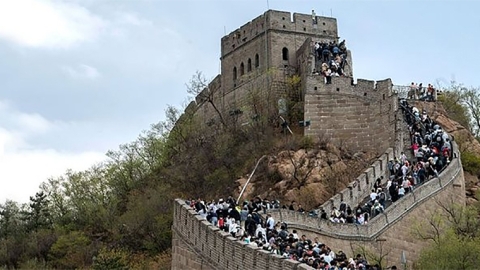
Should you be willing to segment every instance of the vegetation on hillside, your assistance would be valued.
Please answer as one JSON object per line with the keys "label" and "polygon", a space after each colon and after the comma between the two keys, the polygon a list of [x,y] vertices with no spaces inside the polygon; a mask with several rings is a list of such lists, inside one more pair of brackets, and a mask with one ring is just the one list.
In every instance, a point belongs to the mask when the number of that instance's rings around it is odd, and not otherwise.
{"label": "vegetation on hillside", "polygon": [[430,214],[427,222],[420,223],[413,228],[413,233],[420,238],[432,242],[431,246],[421,251],[420,257],[416,264],[415,269],[477,269],[480,262],[480,258],[478,255],[480,252],[480,221],[479,217],[480,207],[479,203],[467,206],[460,206],[452,200],[448,202],[436,202],[441,210]]}
{"label": "vegetation on hillside", "polygon": [[[480,88],[466,87],[453,81],[450,86],[444,88],[441,95],[439,95],[438,99],[442,104],[449,118],[457,122],[467,129],[474,136],[476,140],[480,142]],[[465,137],[457,137],[456,140],[459,145],[462,157],[462,163],[464,170],[476,176],[480,177],[480,153],[476,153],[469,147],[468,142]]]}

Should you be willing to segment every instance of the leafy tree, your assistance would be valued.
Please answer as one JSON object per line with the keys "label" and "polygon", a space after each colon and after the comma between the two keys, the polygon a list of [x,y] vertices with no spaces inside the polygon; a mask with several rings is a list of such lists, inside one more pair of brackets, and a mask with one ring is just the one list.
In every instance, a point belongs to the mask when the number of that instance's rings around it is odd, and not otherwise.
{"label": "leafy tree", "polygon": [[5,203],[0,205],[0,263],[7,266],[9,268],[14,268],[18,267],[19,262],[25,251],[26,236],[25,231],[25,223],[22,219],[21,212],[21,206],[17,203],[8,199]]}
{"label": "leafy tree", "polygon": [[173,210],[170,202],[174,199],[175,194],[170,192],[170,187],[166,185],[160,185],[153,189],[138,190],[136,194],[131,197],[127,207],[127,211],[118,219],[117,228],[121,233],[119,242],[121,246],[128,247],[133,251],[137,252],[142,251],[150,255],[154,255],[169,248],[171,244],[171,228],[173,221]]}
{"label": "leafy tree", "polygon": [[[48,263],[48,259],[49,259],[48,255],[52,246],[57,240],[58,236],[58,232],[52,229],[38,229],[38,230],[30,232],[28,236],[28,242],[26,246],[27,250],[26,253],[29,258],[34,258],[36,265],[40,265],[44,268]],[[33,268],[38,268],[37,266]]]}
{"label": "leafy tree", "polygon": [[51,228],[52,222],[50,214],[50,210],[48,208],[48,202],[47,195],[42,191],[35,193],[35,197],[30,196],[30,201],[28,210],[24,211],[23,213],[25,217],[27,230],[28,232],[35,231],[35,232],[43,228]]}
{"label": "leafy tree", "polygon": [[416,269],[473,269],[471,270],[477,269],[480,262],[480,257],[477,255],[480,254],[480,238],[463,238],[458,235],[452,230],[448,230],[440,239],[440,241],[429,248],[422,250],[420,257],[415,266]]}
{"label": "leafy tree", "polygon": [[480,88],[462,88],[461,98],[461,102],[468,110],[470,118],[470,122],[471,130],[474,136],[478,139],[480,138]]}
{"label": "leafy tree", "polygon": [[480,88],[466,87],[462,84],[455,81],[451,81],[450,85],[446,87],[442,87],[442,93],[437,100],[441,101],[450,118],[458,122],[469,130],[477,139],[480,135]]}
{"label": "leafy tree", "polygon": [[459,123],[463,126],[470,130],[470,123],[468,115],[468,111],[461,103],[461,94],[460,90],[453,86],[452,88],[443,92],[443,94],[438,97],[438,101],[442,102],[443,106],[445,109],[449,117]]}
{"label": "leafy tree", "polygon": [[62,226],[67,226],[73,222],[73,217],[71,211],[71,206],[67,197],[65,194],[65,190],[64,185],[67,180],[65,176],[60,176],[55,178],[50,178],[46,181],[41,184],[40,187],[41,192],[47,195],[46,203],[49,210],[48,210],[53,223]]}
{"label": "leafy tree", "polygon": [[70,205],[75,227],[79,229],[82,228],[93,233],[104,233],[113,221],[116,213],[115,208],[116,198],[109,193],[111,189],[107,181],[105,166],[100,165],[94,166],[89,170],[79,172],[67,171],[66,176],[68,180],[62,184],[65,190],[65,195],[68,199]]}
{"label": "leafy tree", "polygon": [[443,201],[436,201],[439,207],[427,223],[420,224],[416,227],[418,233],[420,226],[424,226],[420,235],[424,239],[430,239],[434,240],[431,246],[420,253],[420,257],[416,264],[416,268],[421,269],[477,269],[480,262],[478,255],[480,251],[480,222],[478,218],[479,210],[478,206],[459,206],[451,200],[447,202]]}
{"label": "leafy tree", "polygon": [[105,248],[101,248],[98,255],[94,257],[92,268],[95,270],[107,270],[112,269],[125,270],[130,269],[129,264],[129,254],[127,251],[120,249],[110,249],[103,247]]}
{"label": "leafy tree", "polygon": [[83,268],[92,264],[92,257],[94,253],[94,248],[91,241],[83,232],[79,231],[72,231],[68,233],[60,236],[57,241],[53,244],[50,250],[49,255],[50,265],[56,268],[65,269],[74,269]]}

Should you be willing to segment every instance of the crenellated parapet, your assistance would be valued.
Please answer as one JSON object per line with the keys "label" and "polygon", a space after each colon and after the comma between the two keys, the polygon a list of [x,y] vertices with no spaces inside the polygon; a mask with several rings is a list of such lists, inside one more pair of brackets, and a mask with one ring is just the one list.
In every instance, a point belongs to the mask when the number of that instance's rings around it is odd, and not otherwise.
{"label": "crenellated parapet", "polygon": [[369,100],[373,99],[376,100],[386,100],[394,94],[392,90],[393,85],[391,79],[387,79],[378,81],[362,79],[357,79],[356,84],[353,78],[345,76],[339,77],[332,77],[332,84],[325,84],[325,78],[321,75],[308,75],[306,78],[306,93],[314,95],[317,94],[322,94],[353,95]]}
{"label": "crenellated parapet", "polygon": [[392,148],[388,148],[385,152],[356,178],[351,182],[349,183],[348,187],[332,197],[322,205],[320,206],[319,210],[323,210],[327,213],[330,213],[333,209],[333,207],[338,207],[342,201],[353,207],[358,205],[370,194],[376,179],[383,177],[382,185],[388,180],[388,173],[387,166],[388,160],[392,159],[396,157],[394,153],[396,151]]}
{"label": "crenellated parapet", "polygon": [[199,215],[189,206],[183,200],[177,199],[174,203],[174,216],[172,230],[172,263],[172,269],[268,269],[291,270],[314,269],[297,261],[284,258],[257,247],[248,244],[233,237],[227,233],[214,226]]}
{"label": "crenellated parapet", "polygon": [[325,41],[338,40],[337,20],[335,18],[305,14],[295,13],[273,10],[268,11],[249,22],[248,22],[221,39],[221,51],[222,58],[233,52],[246,44],[270,31],[285,32],[300,33],[309,36],[314,36]]}
{"label": "crenellated parapet", "polygon": [[332,84],[326,84],[323,76],[317,75],[304,76],[305,82],[305,107],[304,114],[305,120],[309,120],[311,124],[305,131],[306,135],[315,138],[321,137],[329,139],[336,143],[348,146],[350,150],[357,151],[373,150],[380,154],[386,149],[394,146],[395,138],[396,115],[398,111],[398,99],[392,91],[392,84],[390,79],[377,81],[358,79],[355,84],[352,77],[332,77]]}
{"label": "crenellated parapet", "polygon": [[[345,249],[352,246],[367,246],[374,251],[376,242],[380,241],[385,242],[386,247],[390,247],[389,263],[400,265],[399,253],[406,252],[408,265],[415,261],[419,254],[418,252],[428,244],[425,240],[414,237],[411,227],[438,210],[438,201],[454,201],[460,204],[465,204],[465,188],[463,172],[460,156],[456,143],[453,141],[454,157],[449,165],[436,177],[417,187],[400,200],[396,201],[381,214],[374,217],[365,225],[342,223],[334,223],[330,221],[312,217],[298,212],[283,209],[268,211],[274,219],[287,223],[291,229],[295,229],[300,233],[305,234],[310,238],[319,237],[334,250]],[[341,196],[348,203],[355,203],[355,200],[366,197],[362,190],[371,187],[369,178],[375,175],[374,171],[380,168],[379,175],[386,175],[385,166],[381,166],[384,157],[381,162],[377,161],[372,165],[378,164],[378,168],[371,168],[361,175],[344,190],[334,196],[322,206],[328,213],[332,204],[339,205]],[[391,148],[384,156],[393,156]],[[348,200],[352,193],[354,194],[350,201]],[[355,205],[350,204],[353,208]]]}

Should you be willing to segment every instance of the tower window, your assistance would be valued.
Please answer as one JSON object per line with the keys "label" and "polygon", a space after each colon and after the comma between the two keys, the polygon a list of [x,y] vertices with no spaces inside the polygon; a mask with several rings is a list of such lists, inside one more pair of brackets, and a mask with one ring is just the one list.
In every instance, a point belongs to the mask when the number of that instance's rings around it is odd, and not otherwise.
{"label": "tower window", "polygon": [[237,69],[235,66],[233,69],[233,79],[234,81],[237,80]]}
{"label": "tower window", "polygon": [[243,76],[244,74],[244,63],[242,62],[240,66],[240,76]]}
{"label": "tower window", "polygon": [[259,56],[257,53],[255,56],[255,68],[258,68],[259,66]]}
{"label": "tower window", "polygon": [[252,70],[252,62],[250,58],[249,58],[247,62],[247,72],[251,72]]}
{"label": "tower window", "polygon": [[285,46],[282,50],[282,58],[284,61],[288,61],[289,59],[288,50]]}

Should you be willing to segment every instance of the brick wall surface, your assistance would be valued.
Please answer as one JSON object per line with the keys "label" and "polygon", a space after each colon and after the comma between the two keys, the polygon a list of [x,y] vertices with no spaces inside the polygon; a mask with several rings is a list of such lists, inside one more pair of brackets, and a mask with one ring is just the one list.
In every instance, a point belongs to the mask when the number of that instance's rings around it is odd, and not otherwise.
{"label": "brick wall surface", "polygon": [[372,150],[380,153],[393,145],[395,137],[395,115],[394,104],[397,100],[397,96],[392,94],[390,79],[375,84],[375,81],[358,80],[356,84],[352,84],[352,78],[346,77],[332,77],[332,84],[327,85],[323,81],[323,77],[318,75],[310,75],[305,77],[306,81],[305,112],[305,119],[310,120],[311,125],[304,133],[314,138],[326,138],[331,140],[335,143],[348,146],[351,150],[358,151]]}

